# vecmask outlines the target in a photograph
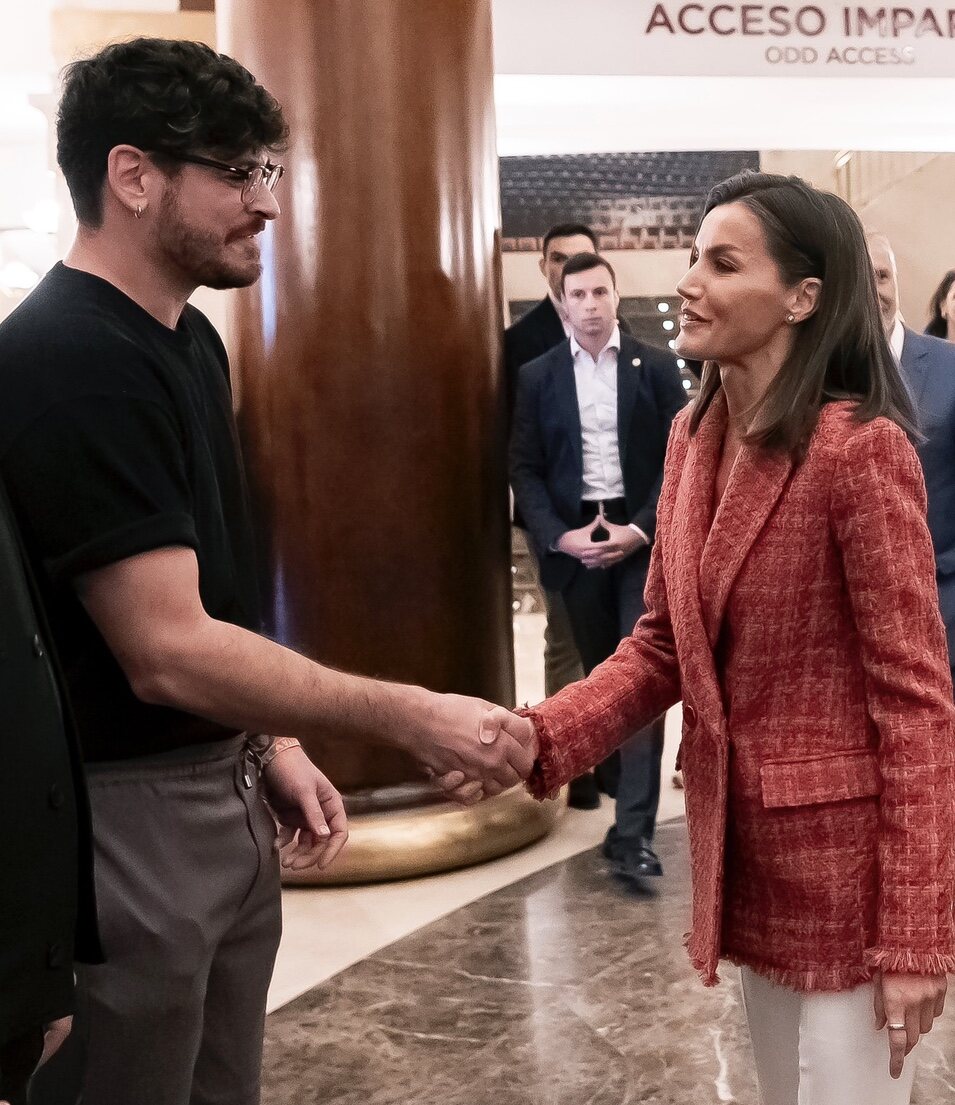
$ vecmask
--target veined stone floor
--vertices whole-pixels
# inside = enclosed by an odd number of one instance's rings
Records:
[[[721,986],[703,989],[688,965],[681,941],[689,917],[689,885],[684,822],[675,820],[658,828],[658,845],[667,872],[655,893],[638,894],[610,877],[597,849],[581,853],[478,900],[362,960],[268,1016],[266,1031],[263,1105],[709,1105],[758,1105],[735,971],[725,967]],[[925,1045],[913,1105],[951,1105],[955,1100],[955,1013],[948,1011]]]

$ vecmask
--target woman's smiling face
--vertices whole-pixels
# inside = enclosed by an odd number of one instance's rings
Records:
[[[715,207],[704,218],[692,249],[689,269],[676,288],[683,301],[680,313],[680,329],[674,349],[683,358],[731,363],[745,360],[765,347],[776,344],[790,326],[787,319],[795,291],[784,284],[777,264],[768,251],[764,233],[757,216],[744,204],[736,202]]]

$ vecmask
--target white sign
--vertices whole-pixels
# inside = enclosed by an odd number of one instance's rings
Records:
[[[527,73],[527,52],[534,54],[534,72],[550,74],[835,77],[949,77],[955,74],[955,8],[936,6],[894,6],[821,0],[812,3],[732,2],[714,0],[500,0],[494,6],[496,70],[500,73]]]

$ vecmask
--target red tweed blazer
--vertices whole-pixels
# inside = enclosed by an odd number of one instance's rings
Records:
[[[659,524],[646,590],[647,613],[614,654],[586,679],[527,712],[537,725],[542,749],[529,785],[541,797],[599,761],[628,736],[682,697],[684,718],[682,748],[693,887],[689,956],[707,984],[714,984],[721,955],[798,990],[839,990],[869,979],[876,968],[931,973],[955,969],[955,710],[919,461],[903,431],[886,419],[857,423],[850,402],[824,407],[804,461],[744,446],[713,517],[714,482],[726,423],[725,399],[719,395],[691,438],[686,411],[673,424],[659,506]]]

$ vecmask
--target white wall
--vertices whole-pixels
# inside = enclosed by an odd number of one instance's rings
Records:
[[[894,182],[859,208],[860,215],[867,226],[886,235],[893,245],[899,270],[900,304],[907,323],[915,329],[922,330],[928,320],[928,302],[945,272],[955,267],[955,221],[952,217],[955,155],[941,155]]]
[[[500,155],[648,150],[753,149],[851,149],[954,151],[955,139],[951,105],[955,102],[955,79],[836,79],[498,75],[495,82]]]

